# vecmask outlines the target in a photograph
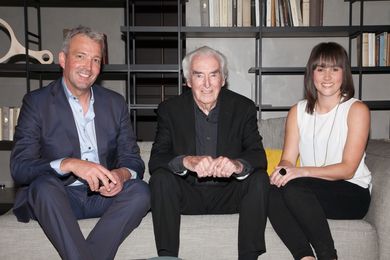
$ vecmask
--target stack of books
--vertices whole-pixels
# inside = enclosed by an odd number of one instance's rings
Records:
[[[361,66],[367,67],[390,66],[390,33],[386,32],[379,33],[363,33],[357,37],[357,46],[358,60]]]
[[[323,10],[324,0],[200,0],[200,6],[201,26],[220,27],[237,27],[262,26],[270,27],[315,26],[323,26]]]
[[[2,106],[0,109],[1,120],[0,121],[0,141],[12,141],[13,139],[15,129],[20,111],[20,107],[12,107]]]

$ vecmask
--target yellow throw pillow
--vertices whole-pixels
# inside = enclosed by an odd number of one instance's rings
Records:
[[[267,173],[270,175],[271,175],[275,168],[279,163],[281,159],[282,153],[282,149],[265,148],[265,151],[268,163],[267,169]],[[298,167],[299,165],[299,159],[298,157],[296,164]]]
[[[279,164],[281,157],[282,153],[282,149],[278,149],[266,148],[265,150],[268,164],[267,168],[267,172],[270,176],[271,175],[276,166]]]

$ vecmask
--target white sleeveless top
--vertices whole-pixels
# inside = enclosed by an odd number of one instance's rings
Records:
[[[347,137],[348,130],[347,119],[349,110],[352,104],[359,100],[355,98],[352,98],[347,101],[340,104],[338,110],[336,105],[332,110],[325,114],[316,114],[314,147],[315,151],[313,151],[313,147],[314,113],[311,115],[305,111],[307,102],[305,99],[297,103],[297,122],[300,136],[299,149],[301,166],[319,166],[324,164],[329,165],[341,162],[343,152]],[[346,180],[365,188],[370,187],[371,181],[371,174],[364,161],[366,154],[364,153],[359,165],[352,179]],[[337,112],[332,132],[329,140],[328,151],[326,152],[327,143],[335,115],[337,109]],[[314,155],[315,154],[316,158],[314,161]]]

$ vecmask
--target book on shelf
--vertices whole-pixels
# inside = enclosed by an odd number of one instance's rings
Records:
[[[262,0],[252,0],[252,3],[254,3],[254,6],[252,6],[252,24],[254,24],[256,26],[260,26],[260,1]]]
[[[290,2],[291,13],[293,21],[293,26],[297,27],[302,25],[302,15],[300,5],[300,1],[298,0],[289,0]]]
[[[322,26],[323,24],[323,10],[324,0],[310,0],[309,9],[309,25],[312,26]]]
[[[237,18],[236,25],[238,27],[242,27],[243,25],[243,0],[237,0],[237,9],[236,14]]]
[[[214,1],[219,1],[217,0],[210,0],[208,1],[209,17],[209,26],[212,27],[216,26],[215,23],[215,12],[214,7],[215,9],[215,5]]]
[[[227,2],[227,25],[228,27],[232,27],[233,25],[233,0],[226,0]]]
[[[271,8],[270,6],[271,10],[271,26],[274,27],[276,26],[276,17],[275,4],[275,0],[271,0]]]
[[[310,25],[309,21],[310,17],[310,0],[302,0],[302,26],[308,26]]]
[[[0,107],[0,114],[1,118],[0,123],[0,140],[8,141],[12,141],[13,139],[15,129],[19,115],[20,111],[20,107],[12,107],[2,106],[4,107]]]
[[[8,129],[9,133],[8,136],[9,136],[8,140],[13,140],[14,130],[16,124],[15,123],[13,118],[14,114],[14,110],[16,110],[12,107],[10,107],[9,110],[9,124]]]
[[[291,8],[290,0],[283,0],[284,4],[284,11],[286,18],[285,26],[293,26],[293,21],[292,17]]]
[[[275,26],[279,27],[281,26],[280,19],[280,10],[279,6],[280,8],[279,2],[282,0],[275,0],[275,6],[274,4],[275,12]]]
[[[387,35],[387,44],[386,59],[386,66],[390,66],[390,32],[388,32]]]
[[[365,32],[357,36],[357,44],[358,62],[364,67],[386,66],[390,66],[389,60],[389,56],[390,48],[389,43],[390,37],[388,32],[370,33]]]
[[[224,27],[226,27],[228,22],[227,9],[227,0],[219,0],[219,16],[220,20],[219,21],[219,26]]]
[[[219,26],[222,27],[232,27],[233,25],[233,0],[219,0],[219,6],[218,4],[219,10]],[[214,12],[216,11],[214,8]]]
[[[283,21],[285,21],[283,8],[283,0],[277,0],[277,11],[279,18],[279,25],[280,27],[284,27],[285,26],[285,22]]]
[[[242,0],[242,25],[243,27],[247,27],[251,26],[251,0]]]
[[[201,26],[205,26],[206,27],[210,26],[209,19],[209,0],[200,0],[200,12],[201,22]]]
[[[375,45],[376,45],[375,41],[376,37],[375,38],[375,33],[368,33],[368,66],[373,67],[375,67]]]
[[[267,27],[271,27],[272,25],[272,0],[266,0],[266,25]]]
[[[379,53],[378,58],[379,60],[378,65],[381,66],[388,66],[387,58],[388,48],[388,32],[383,32],[379,34]]]
[[[362,66],[369,66],[369,34],[367,33],[363,33],[362,36]]]
[[[209,0],[210,16],[210,26],[212,20],[213,24],[212,26],[219,27],[220,25],[220,4],[219,0]],[[213,12],[211,12],[211,7],[212,5]]]
[[[200,0],[200,26],[221,27],[238,27],[261,26],[271,27],[296,26],[322,26],[323,16],[323,8],[324,0]]]
[[[9,125],[10,117],[9,119],[10,114],[9,107],[3,106],[2,109],[1,119],[2,123],[2,140],[10,140],[9,131]]]

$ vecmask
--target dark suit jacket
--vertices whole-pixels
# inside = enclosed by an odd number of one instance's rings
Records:
[[[57,174],[50,166],[51,161],[62,158],[81,158],[80,146],[76,127],[71,108],[67,99],[60,79],[53,82],[46,87],[29,93],[25,95],[14,137],[14,146],[11,156],[11,174],[16,184],[22,186],[16,197],[14,208],[14,212],[20,221],[27,222],[29,218],[27,213],[26,200],[28,185],[39,176],[50,174],[64,179],[64,184],[72,183],[75,179],[74,174],[69,174],[63,177]],[[144,164],[139,154],[139,148],[134,134],[131,127],[127,104],[121,95],[97,85],[93,85],[94,96],[95,128],[100,164],[111,170],[117,168],[126,167],[137,172],[138,178],[142,179],[144,171]]]
[[[265,154],[258,129],[255,104],[250,100],[223,87],[218,97],[220,104],[218,121],[217,140],[217,156],[223,156],[233,159],[242,159],[248,162],[254,169],[253,173],[259,169],[267,170],[267,163]],[[170,99],[160,104],[158,110],[158,123],[156,137],[152,147],[151,156],[149,163],[150,174],[160,168],[164,168],[169,170],[168,163],[177,156],[182,155],[196,155],[195,127],[194,108],[194,99],[191,91],[187,91],[181,95]]]

